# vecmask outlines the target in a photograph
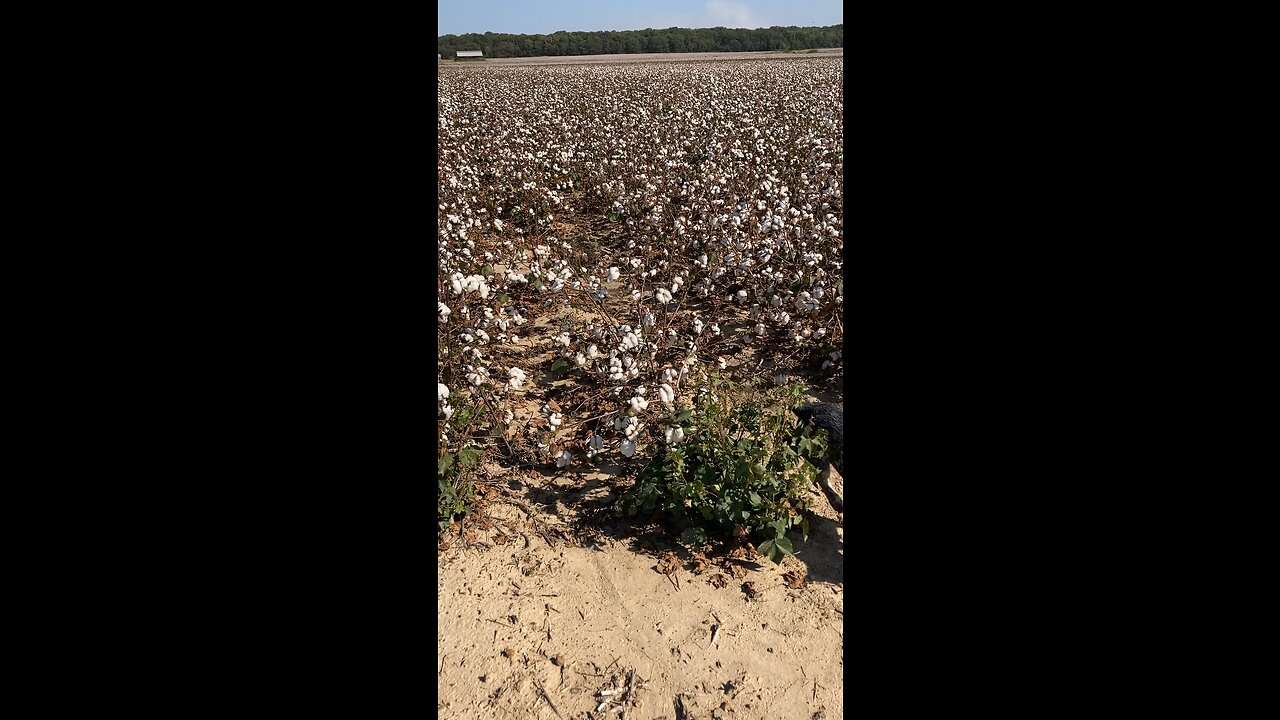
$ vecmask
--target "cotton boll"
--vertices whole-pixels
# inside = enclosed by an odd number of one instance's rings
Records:
[[[441,383],[438,383],[438,400],[444,400],[448,398],[450,394],[449,388],[445,385]]]
[[[685,437],[683,429],[679,426],[672,428],[668,428],[664,433],[666,439],[669,444],[674,445],[679,444]]]
[[[557,467],[565,467],[569,465],[573,455],[567,450],[561,452],[556,461]]]
[[[509,368],[508,375],[509,379],[507,384],[510,389],[515,390],[520,390],[527,376],[521,369],[515,367]]]
[[[609,281],[613,282],[618,280],[620,276],[620,271],[618,267],[614,266],[609,268],[608,273],[608,277]]]
[[[664,383],[658,386],[658,391],[661,401],[667,405],[672,405],[675,396],[673,388],[669,384]]]
[[[636,451],[636,446],[634,442],[630,440],[623,440],[620,444],[620,453],[629,458],[634,456]]]

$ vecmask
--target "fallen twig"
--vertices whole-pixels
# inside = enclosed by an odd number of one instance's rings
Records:
[[[563,717],[549,696],[549,694],[539,681],[535,681],[535,685],[541,696],[550,706],[556,716],[563,719]]]

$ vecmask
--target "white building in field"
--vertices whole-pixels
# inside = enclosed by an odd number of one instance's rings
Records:
[[[472,58],[482,58],[483,54],[481,50],[459,50],[456,54],[457,59]]]

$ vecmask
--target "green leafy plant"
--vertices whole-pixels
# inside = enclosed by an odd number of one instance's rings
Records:
[[[795,384],[763,391],[751,390],[712,374],[708,390],[697,399],[694,408],[677,409],[669,421],[684,431],[686,440],[661,452],[639,473],[636,483],[624,498],[623,507],[628,515],[664,515],[677,526],[686,525],[680,539],[691,546],[704,543],[710,533],[763,537],[759,552],[777,563],[795,550],[786,532],[798,529],[806,540],[810,531],[805,513],[810,503],[806,490],[816,479],[817,469],[801,459],[826,454],[825,432],[809,435],[799,428],[791,409],[799,403],[803,388]]]
[[[558,380],[563,379],[569,375],[571,366],[567,360],[563,359],[558,359],[551,365],[550,372],[550,377],[554,380]]]
[[[471,479],[469,471],[478,464],[482,450],[471,444],[458,450],[456,454],[448,452],[441,455],[438,461],[438,522],[440,530],[444,530],[454,521],[460,519],[470,513],[474,506],[474,484]]]

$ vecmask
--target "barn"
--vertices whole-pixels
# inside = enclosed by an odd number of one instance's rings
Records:
[[[481,50],[459,50],[456,54],[457,59],[467,59],[469,58],[474,59],[483,58],[483,54]]]

